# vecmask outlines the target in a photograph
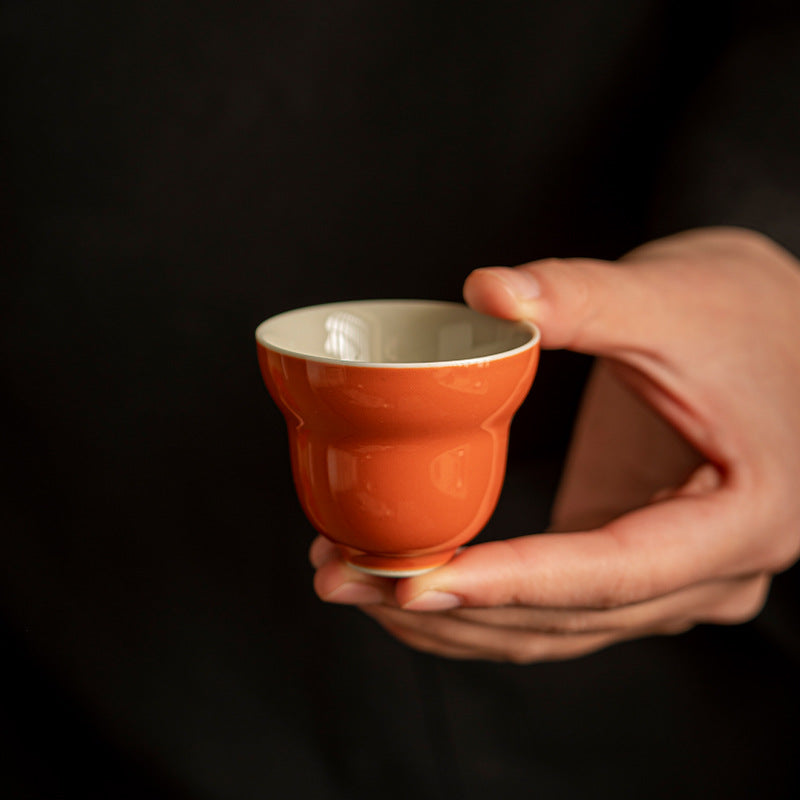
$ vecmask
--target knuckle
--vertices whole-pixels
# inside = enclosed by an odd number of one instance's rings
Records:
[[[548,257],[534,262],[537,270],[548,271],[556,269],[558,270],[562,270],[566,262],[562,259],[554,257]]]
[[[737,512],[748,515],[750,532],[750,558],[756,569],[775,574],[785,571],[794,565],[800,557],[800,507],[797,500],[797,486],[793,468],[771,458],[761,459],[740,474],[745,481],[743,496],[748,497],[748,506],[737,506]]]
[[[775,574],[784,572],[795,564],[800,556],[800,527],[786,535],[775,537],[770,544],[766,556],[766,566],[770,573]]]
[[[749,608],[746,608],[736,603],[730,603],[718,609],[713,618],[714,623],[721,625],[736,625],[743,624],[751,620],[755,615],[755,613],[751,613]]]
[[[766,576],[759,576],[758,578],[750,581],[738,591],[732,594],[714,610],[711,621],[724,625],[735,625],[747,623],[755,618],[762,610],[766,602],[769,590],[770,582]]]
[[[596,610],[603,611],[610,611],[621,607],[626,604],[622,602],[616,591],[607,591],[597,594],[594,600],[593,606]]]
[[[531,639],[525,638],[515,643],[508,651],[507,657],[510,662],[516,665],[525,665],[533,663],[542,659],[542,649],[540,643],[535,639]]]
[[[569,305],[570,311],[573,317],[572,338],[576,342],[580,337],[588,321],[588,317],[593,307],[593,294],[590,280],[587,270],[565,261],[562,268],[568,277]]]
[[[592,631],[596,626],[595,615],[588,612],[577,612],[571,614],[562,621],[555,632],[570,634],[580,634]]]
[[[591,574],[587,574],[587,580],[593,580],[595,585],[590,596],[590,608],[596,611],[609,611],[622,608],[649,599],[653,594],[652,578],[650,571],[637,568],[637,560],[634,556],[637,545],[636,541],[627,535],[612,522],[607,525],[605,530],[611,554],[591,566]]]
[[[576,263],[571,261],[563,261],[560,268],[567,274],[569,281],[569,289],[572,301],[576,308],[581,309],[585,309],[590,305],[593,294],[591,284],[590,273],[585,265]]]
[[[536,274],[543,286],[545,296],[555,297],[558,306],[562,311],[563,332],[560,336],[560,346],[568,347],[575,346],[581,339],[589,316],[593,308],[593,300],[592,281],[586,266],[567,259],[548,258],[536,262]]]
[[[638,581],[631,576],[627,570],[622,570],[598,588],[593,599],[592,608],[597,611],[609,611],[625,607],[643,599],[645,593],[642,588],[638,585]]]
[[[782,249],[775,241],[765,234],[749,228],[730,227],[726,229],[727,236],[734,240],[740,249],[750,250],[755,254],[759,254],[766,253],[773,257],[782,253]]]

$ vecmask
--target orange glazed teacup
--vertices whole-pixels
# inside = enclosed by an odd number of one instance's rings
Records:
[[[485,525],[497,503],[504,477],[510,421],[531,387],[539,358],[539,332],[532,324],[494,319],[455,303],[383,300],[336,303],[288,311],[264,321],[256,331],[259,362],[267,388],[287,420],[294,481],[303,509],[315,528],[340,547],[346,560],[361,571],[393,577],[416,575],[444,564]]]

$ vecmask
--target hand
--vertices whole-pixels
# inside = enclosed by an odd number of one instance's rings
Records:
[[[550,530],[575,531],[599,526],[626,512],[647,504],[673,487],[681,486],[703,462],[702,456],[647,404],[614,375],[613,366],[599,359],[587,384],[552,514]]]
[[[684,631],[699,623],[738,623],[754,618],[764,603],[772,575],[792,565],[800,553],[800,263],[770,240],[749,231],[722,228],[693,231],[649,243],[614,264],[586,259],[538,261],[516,269],[477,269],[465,283],[465,298],[474,307],[500,317],[533,319],[541,326],[544,346],[598,355],[603,363],[589,390],[554,515],[555,527],[574,530],[531,535],[468,547],[441,569],[415,578],[393,581],[358,574],[339,560],[333,547],[319,538],[311,548],[317,593],[325,600],[357,604],[397,638],[419,649],[445,656],[526,662],[577,656],[628,638]]]

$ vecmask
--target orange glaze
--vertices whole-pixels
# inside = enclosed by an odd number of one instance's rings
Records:
[[[267,388],[287,420],[294,481],[304,511],[317,530],[341,547],[348,561],[371,572],[414,573],[446,563],[458,547],[473,538],[486,524],[496,505],[503,482],[511,418],[531,388],[539,357],[539,344],[508,356],[475,363],[404,367],[363,366],[299,358],[273,351],[258,343],[258,358]]]

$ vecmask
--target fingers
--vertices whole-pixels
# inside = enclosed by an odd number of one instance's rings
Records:
[[[769,570],[768,551],[760,552],[759,542],[770,539],[751,529],[747,515],[737,504],[724,498],[736,494],[720,486],[721,476],[711,465],[702,465],[671,498],[629,513],[593,531],[541,534],[473,546],[462,551],[450,563],[427,574],[398,581],[362,573],[341,560],[335,547],[320,539],[312,545],[310,557],[318,568],[314,580],[316,593],[327,602],[360,605],[381,603],[413,611],[444,611],[457,608],[499,608],[518,606],[547,609],[598,610],[621,609],[669,595],[689,586]]]
[[[472,658],[526,663],[577,657],[628,639],[651,635],[672,635],[684,632],[698,623],[737,624],[752,619],[763,607],[770,580],[764,574],[695,586],[666,597],[618,610],[577,612],[571,609],[539,609],[523,608],[467,609],[436,613],[423,613],[372,605],[364,610],[394,636],[415,649],[452,658]]]
[[[395,591],[399,605],[410,610],[440,610],[457,607],[490,607],[512,605],[570,608],[614,608],[664,595],[692,584],[753,571],[754,551],[743,539],[748,536],[747,519],[741,517],[735,503],[726,501],[727,492],[723,488],[708,495],[680,496],[630,513],[590,532],[539,534],[505,541],[484,543],[466,549],[448,564],[428,574],[400,581]]]
[[[586,389],[574,431],[567,461],[552,512],[550,529],[557,531],[580,530],[599,526],[630,510],[647,504],[657,492],[670,490],[683,483],[701,461],[701,456],[659,415],[615,376],[606,361],[600,360],[595,367]]]
[[[669,594],[689,585],[761,570],[758,534],[749,529],[747,513],[728,497],[735,494],[718,485],[719,475],[709,466],[699,469],[674,497],[627,514],[596,530],[571,533],[546,533],[468,547],[446,565],[424,575],[397,581],[361,573],[336,557],[336,549],[324,541],[314,542],[310,557],[319,567],[313,583],[319,596],[326,601],[353,604],[385,603],[416,611],[440,611],[456,608],[488,608],[510,606],[530,606],[540,608],[602,609],[619,608]]]
[[[394,581],[360,572],[348,565],[341,559],[338,548],[323,537],[317,537],[312,544],[309,553],[309,559],[317,571],[314,578],[314,588],[319,597],[327,602],[352,605],[368,605],[377,603],[394,604]]]
[[[516,631],[477,624],[436,614],[414,614],[380,606],[373,606],[362,609],[396,638],[414,649],[447,658],[497,661],[524,664],[540,661],[562,660],[582,656],[627,638],[625,634],[584,634],[571,637]]]
[[[313,541],[309,549],[309,560],[314,567],[318,569],[326,563],[337,556],[339,551],[335,544],[322,536],[317,536]]]
[[[312,558],[332,556],[318,567],[322,578],[318,584],[329,601],[356,604],[397,639],[420,651],[455,659],[478,659],[525,663],[575,658],[628,639],[651,635],[678,634],[699,623],[736,624],[748,621],[758,614],[766,599],[770,580],[766,574],[719,580],[693,586],[663,597],[609,610],[529,607],[465,608],[439,612],[410,611],[397,606],[392,595],[392,581],[358,574],[339,559],[335,549],[323,542],[312,545]],[[352,586],[375,591],[377,600],[367,594],[347,593]]]
[[[397,639],[408,646],[425,653],[458,660],[473,660],[481,658],[481,652],[474,646],[462,646],[440,637],[430,635],[414,627],[404,624],[403,620],[392,619],[390,615],[381,613],[384,607],[378,606],[366,606],[361,609],[366,615],[371,617],[385,630]]]
[[[556,609],[520,607],[481,609],[458,609],[448,612],[452,617],[498,627],[564,635],[591,633],[610,633],[631,629],[645,629],[670,633],[672,626],[693,623],[738,624],[752,619],[763,607],[769,585],[769,578],[764,573],[696,585],[656,599],[608,610],[584,609]]]
[[[663,320],[662,329],[667,322],[662,310],[665,301],[651,277],[651,271],[630,268],[626,265],[587,259],[547,259],[516,268],[499,267],[478,269],[469,275],[464,286],[464,296],[467,303],[477,310],[503,318],[535,320],[541,329],[543,346],[549,348],[566,348],[580,352],[613,356],[638,348],[649,349],[662,331],[654,331],[654,324]]]
[[[743,229],[721,228],[686,232],[645,244],[615,262],[581,258],[540,260],[516,267],[493,267],[477,269],[468,276],[463,287],[466,302],[478,310],[503,318],[530,318],[542,328],[542,346],[615,357],[636,352],[662,353],[680,337],[713,355],[717,344],[712,337],[697,338],[693,334],[707,329],[706,320],[748,319],[754,297],[771,292],[788,316],[796,317],[796,306],[783,300],[797,296],[799,281],[795,258],[764,237]]]

